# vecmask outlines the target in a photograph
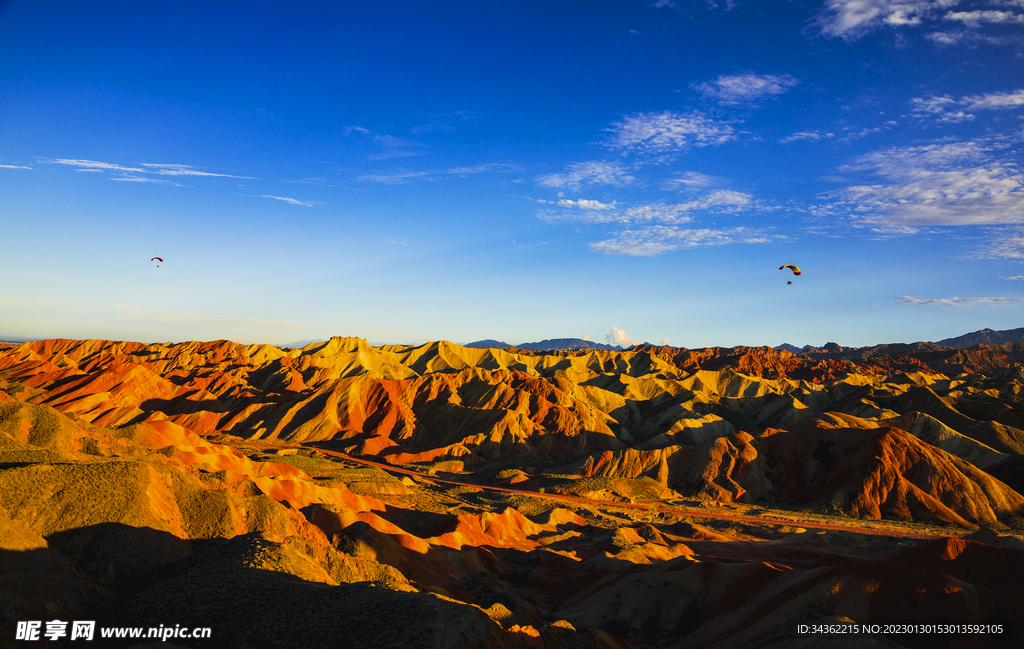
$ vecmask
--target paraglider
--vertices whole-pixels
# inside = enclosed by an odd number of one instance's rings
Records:
[[[155,257],[151,259],[151,263],[153,261],[163,262],[163,259],[159,257]],[[158,266],[159,268],[159,263]]]
[[[801,271],[796,265],[790,264],[785,264],[787,265],[780,266],[778,270],[782,270],[789,267],[792,271],[794,276],[798,276],[801,275]],[[793,281],[788,281],[786,285],[792,285]]]

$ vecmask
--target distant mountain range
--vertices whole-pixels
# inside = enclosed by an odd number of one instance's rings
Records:
[[[515,345],[492,339],[485,339],[465,344],[464,347],[483,348],[508,348],[513,347],[524,350],[547,351],[563,349],[589,349],[619,351],[629,348],[620,346],[615,346],[577,338],[559,338]],[[959,336],[932,342],[931,344],[959,349],[967,349],[980,344],[996,345],[1013,342],[1024,342],[1024,327],[1015,329],[998,331],[987,328]],[[773,349],[789,351],[793,354],[836,351],[847,349],[831,342],[819,347],[808,345],[800,347],[787,343],[779,344]],[[308,339],[275,346],[282,348],[301,348],[311,343],[326,342],[318,339]],[[0,343],[18,344],[31,341],[36,339],[14,338],[7,339],[0,336]]]
[[[1024,328],[999,331],[995,331],[987,328],[957,337],[936,341],[935,344],[962,349],[969,348],[979,344],[997,344],[1009,342],[1020,342],[1024,341]]]
[[[491,339],[487,339],[466,344],[465,347],[486,348],[490,347],[501,348],[514,347],[518,349],[528,350],[545,351],[565,349],[590,349],[618,351],[625,348],[576,338],[563,338],[559,339],[549,339],[538,342],[514,345]]]

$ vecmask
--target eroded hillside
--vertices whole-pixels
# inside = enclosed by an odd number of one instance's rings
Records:
[[[19,619],[99,619],[105,624],[146,626],[180,622],[212,628],[216,646],[360,646],[488,647],[795,646],[786,620],[1020,620],[1024,598],[1016,575],[1024,555],[1024,395],[1024,375],[1013,344],[957,350],[924,343],[861,349],[831,348],[800,355],[764,348],[686,350],[646,346],[623,352],[584,350],[557,352],[465,348],[454,344],[372,347],[361,339],[337,338],[298,349],[219,342],[152,345],[126,342],[53,340],[0,347],[0,567],[7,644]],[[869,639],[845,646],[1014,646],[1018,639],[920,636]]]

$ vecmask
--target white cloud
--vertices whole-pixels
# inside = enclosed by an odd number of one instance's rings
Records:
[[[692,84],[690,85],[705,97],[727,105],[737,105],[751,103],[761,99],[785,93],[788,89],[798,84],[798,80],[789,74],[775,75],[759,75],[752,72],[745,72],[740,74],[730,75],[722,75],[712,81]]]
[[[1001,279],[1010,280],[1024,280],[1024,275],[1019,275],[1015,276],[1012,276],[1008,277],[1000,276]]]
[[[106,171],[119,172],[123,174],[146,173],[167,176],[194,176],[223,177],[241,179],[254,179],[249,177],[212,173],[198,170],[189,165],[153,163],[139,163],[139,167],[132,167],[111,163],[87,160],[69,159],[47,159],[39,158],[40,162],[51,164],[58,164],[76,167],[78,171],[86,171],[99,172]],[[128,175],[121,177],[111,179],[132,182],[161,182]]]
[[[0,164],[0,168],[15,169],[24,169],[31,170],[32,168],[27,166],[13,165]]]
[[[566,173],[542,175],[535,179],[538,185],[551,188],[577,190],[583,186],[592,185],[607,185],[624,186],[632,183],[635,179],[623,165],[614,162],[591,161],[587,162],[569,164]]]
[[[569,211],[540,213],[538,217],[546,221],[569,220],[587,223],[609,223],[632,224],[647,223],[680,224],[693,220],[688,214],[692,212],[730,214],[756,208],[766,210],[772,209],[760,203],[749,194],[730,190],[716,190],[687,202],[674,203],[656,202],[620,209],[615,202],[610,204],[584,200],[578,201],[562,200],[554,203],[562,207],[573,207],[578,209]]]
[[[718,178],[705,174],[693,171],[689,172],[677,173],[675,177],[666,180],[662,183],[661,188],[668,191],[683,190],[688,190],[710,186],[719,182]]]
[[[902,304],[925,305],[932,304],[952,306],[978,305],[987,304],[1002,305],[1018,301],[1010,298],[996,297],[962,298],[956,297],[941,299],[921,299],[910,296],[895,296],[895,299],[902,299]]]
[[[988,34],[976,29],[964,29],[956,32],[944,31],[938,31],[924,35],[938,46],[977,45],[978,44],[998,45],[1019,44],[1023,42],[1019,36],[1012,37]]]
[[[597,200],[585,199],[572,200],[566,199],[560,199],[555,204],[561,207],[575,207],[588,210],[607,210],[614,209],[616,203],[603,203]]]
[[[312,207],[320,203],[316,201],[303,201],[293,198],[270,195],[260,195],[259,197],[277,200],[289,203],[290,204],[302,206],[308,206]]]
[[[796,132],[779,140],[779,143],[784,144],[799,141],[818,141],[824,139],[830,139],[834,137],[834,134],[830,132],[814,131],[805,131],[803,132]]]
[[[661,154],[682,151],[692,147],[700,147],[722,144],[735,138],[733,127],[725,123],[716,121],[696,111],[688,113],[679,113],[665,111],[660,113],[639,113],[628,116],[622,121],[614,123],[609,130],[613,135],[606,145],[611,148],[648,154]]]
[[[842,204],[870,225],[991,225],[1024,223],[1024,175],[1010,162],[993,157],[994,146],[987,146],[981,140],[912,147],[899,147],[860,156],[840,169],[847,171],[867,171],[882,179],[880,183],[851,186],[841,192]]]
[[[1008,232],[1004,230],[991,239],[989,243],[989,248],[982,253],[982,257],[995,258],[1024,259],[1024,229],[1018,228]]]
[[[414,171],[402,170],[387,172],[361,174],[356,180],[366,182],[378,182],[388,184],[403,184],[415,181],[435,181],[463,177],[483,173],[509,173],[522,170],[518,165],[502,163],[488,163],[465,167],[454,167],[442,170]]]
[[[608,332],[605,337],[605,342],[610,345],[627,346],[638,344],[638,341],[631,341],[625,331],[613,326]]]
[[[922,19],[959,4],[959,0],[826,0],[824,7],[817,17],[817,24],[824,35],[841,37],[847,40],[855,40],[876,29],[887,27],[900,27],[920,24]]]
[[[360,175],[357,180],[363,182],[378,182],[388,184],[404,184],[415,180],[430,179],[430,172],[396,171],[389,172],[369,173]]]
[[[736,243],[765,243],[778,238],[770,235],[764,230],[741,227],[715,230],[711,229],[689,229],[659,225],[632,230],[627,230],[615,233],[615,238],[590,244],[591,249],[606,254],[621,254],[633,256],[652,256],[662,254],[676,250],[707,246],[718,246]]]
[[[961,97],[957,99],[947,95],[934,95],[926,97],[916,97],[911,99],[911,113],[916,117],[920,118],[924,117],[942,122],[958,122],[976,119],[974,114],[963,112],[967,110],[1004,110],[1015,109],[1024,107],[1024,88],[1012,91],[996,92]]]
[[[138,167],[128,167],[121,165],[109,163],[86,160],[66,159],[40,159],[40,162],[65,165],[91,170],[145,173],[148,170]]]
[[[110,180],[122,182],[154,183],[159,184],[164,184],[178,186],[183,186],[179,184],[171,182],[167,180],[161,179],[143,177],[131,176],[125,176],[111,177]]]
[[[988,109],[1010,109],[1024,107],[1024,89],[1020,89],[1015,91],[991,93],[964,97],[962,101],[966,103],[969,109],[975,110]]]
[[[175,164],[145,163],[139,163],[149,171],[160,175],[175,176],[196,176],[219,177],[242,179],[255,179],[252,177],[248,177],[225,174],[211,173],[198,170],[189,165]]]
[[[960,21],[971,27],[976,27],[983,23],[1020,24],[1024,24],[1024,14],[1006,11],[982,10],[975,10],[967,12],[950,12],[944,15],[946,20]]]
[[[911,99],[911,114],[916,117],[933,119],[945,123],[956,123],[976,119],[973,114],[965,113],[962,109],[958,109],[961,102],[947,95],[940,96],[916,97]]]

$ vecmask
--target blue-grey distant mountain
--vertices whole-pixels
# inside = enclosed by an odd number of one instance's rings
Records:
[[[773,348],[776,350],[783,350],[788,351],[795,354],[800,352],[801,348],[795,346],[787,343],[783,343]]]
[[[618,351],[624,349],[620,346],[616,346],[575,338],[564,338],[560,339],[550,339],[532,343],[525,343],[514,346],[520,349],[529,350],[545,351],[565,349],[585,349],[608,350]]]
[[[979,344],[999,344],[1009,342],[1024,342],[1024,328],[996,331],[987,328],[957,337],[937,341],[933,344],[962,349],[969,348]]]
[[[479,348],[502,348],[513,347],[510,344],[492,339],[487,339],[465,344],[464,347]]]

